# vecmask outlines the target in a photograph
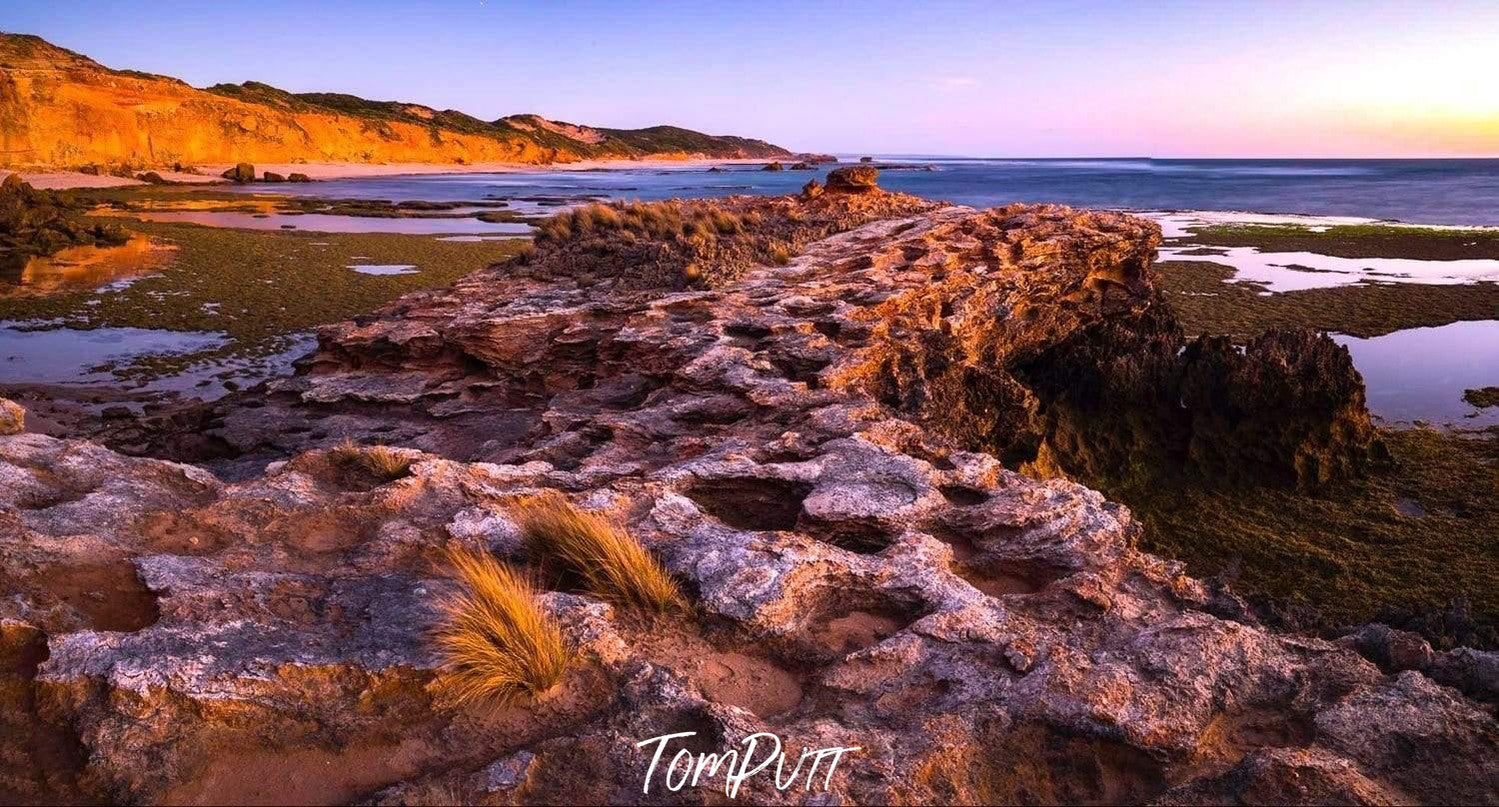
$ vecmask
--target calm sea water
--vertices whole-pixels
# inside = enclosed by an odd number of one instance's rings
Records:
[[[931,165],[935,170],[885,170],[881,177],[882,187],[967,205],[991,206],[1013,202],[1058,202],[1081,206],[1146,210],[1224,210],[1352,216],[1432,224],[1499,225],[1499,160],[1162,160],[1140,159],[961,159],[893,155],[879,161]],[[529,207],[528,197],[575,197],[580,195],[643,200],[747,194],[781,194],[795,191],[811,177],[823,177],[830,165],[811,171],[766,172],[756,166],[736,165],[711,173],[703,167],[541,171],[492,174],[431,175],[371,178],[276,186],[274,192],[338,197],[404,200],[455,201],[494,198],[512,200],[517,210]],[[247,186],[246,192],[265,191],[264,186]]]

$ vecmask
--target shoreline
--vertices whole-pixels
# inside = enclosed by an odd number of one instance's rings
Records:
[[[498,163],[455,164],[451,163],[346,163],[326,162],[288,163],[255,163],[256,170],[282,174],[303,173],[315,181],[328,180],[427,175],[513,173],[540,173],[551,171],[617,170],[647,168],[705,168],[720,165],[761,165],[774,160],[754,158],[693,158],[695,159],[593,160],[550,164]],[[31,169],[0,169],[0,181],[14,172],[37,189],[52,190],[145,186],[151,184],[139,180],[111,175],[97,175],[65,170]],[[233,184],[219,176],[233,163],[208,163],[193,167],[201,173],[157,171],[164,179],[187,185],[210,185]],[[281,183],[255,183],[273,186]]]

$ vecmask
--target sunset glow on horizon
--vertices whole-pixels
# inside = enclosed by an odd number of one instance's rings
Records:
[[[1129,10],[1101,2],[864,4],[505,3],[457,0],[422,6],[382,1],[321,4],[315,8],[281,0],[203,5],[165,2],[129,9],[97,1],[67,4],[19,0],[9,3],[0,29],[36,34],[114,66],[178,76],[197,86],[256,79],[295,92],[334,91],[460,110],[487,119],[523,112],[620,128],[668,122],[703,131],[760,137],[797,150],[979,156],[1341,157],[1499,156],[1499,3],[1364,3],[1339,0],[1309,4],[1161,3]]]

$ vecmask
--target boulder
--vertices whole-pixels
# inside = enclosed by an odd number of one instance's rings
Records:
[[[255,170],[252,164],[245,162],[241,162],[221,174],[222,177],[238,183],[246,183],[253,182],[255,178]]]
[[[826,190],[833,192],[860,193],[876,190],[879,171],[875,168],[867,166],[847,166],[832,170],[827,177]]]
[[[1408,670],[1422,671],[1431,667],[1436,657],[1431,645],[1417,633],[1392,628],[1384,624],[1372,623],[1344,637],[1340,642],[1355,650],[1388,673],[1396,673]]]
[[[5,436],[19,434],[24,430],[25,409],[18,404],[8,399],[0,398],[0,436]]]
[[[308,183],[313,181],[306,173],[294,172],[288,175],[287,180],[288,182],[297,183]]]
[[[1499,385],[1480,388],[1466,389],[1463,396],[1464,401],[1477,408],[1499,407]]]
[[[135,178],[143,182],[150,184],[160,185],[171,184],[164,178],[158,173],[154,171],[150,171],[137,174]]]
[[[116,224],[92,223],[80,218],[81,205],[69,197],[32,187],[17,174],[10,174],[0,185],[0,270],[20,270],[31,256],[50,255],[70,246],[109,245],[122,243],[128,239],[128,234]]]
[[[262,181],[270,183],[277,183],[289,181],[286,177],[281,174],[269,171],[265,171],[262,176]]]
[[[864,156],[860,158],[860,163],[870,163],[874,162],[873,158],[869,156]]]
[[[774,161],[767,164],[760,170],[767,171],[781,171],[785,169],[779,161]]]

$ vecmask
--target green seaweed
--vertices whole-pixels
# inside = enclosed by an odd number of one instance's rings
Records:
[[[1401,283],[1367,283],[1264,294],[1265,286],[1245,281],[1231,282],[1235,269],[1221,264],[1193,261],[1165,261],[1157,264],[1163,289],[1187,332],[1227,335],[1240,341],[1270,328],[1308,327],[1368,338],[1407,328],[1441,326],[1455,321],[1496,319],[1499,315],[1499,283],[1487,282],[1457,285]]]
[[[1336,632],[1336,627],[1407,614],[1432,614],[1465,599],[1471,624],[1452,635],[1425,633],[1439,644],[1469,643],[1492,647],[1499,641],[1499,587],[1499,502],[1499,435],[1462,435],[1427,429],[1382,431],[1394,462],[1394,470],[1347,483],[1320,495],[1269,487],[1219,489],[1202,487],[1138,488],[1105,491],[1127,503],[1145,527],[1141,544],[1150,551],[1185,560],[1191,573],[1202,577],[1228,572],[1240,592],[1268,597],[1298,628]]]
[[[1454,229],[1370,224],[1333,226],[1319,233],[1304,226],[1285,225],[1220,224],[1192,228],[1193,235],[1171,241],[1171,245],[1189,245],[1229,247],[1254,247],[1267,252],[1306,252],[1346,258],[1403,258],[1429,260],[1486,259],[1499,258],[1499,229]]]
[[[73,328],[127,327],[225,333],[230,341],[225,347],[193,354],[145,357],[131,364],[129,375],[148,378],[171,373],[202,360],[266,355],[284,348],[290,335],[367,313],[410,291],[448,285],[466,274],[520,253],[530,241],[523,239],[465,242],[443,241],[437,237],[388,234],[338,234],[298,231],[250,231],[187,224],[131,221],[130,228],[178,248],[161,273],[144,277],[121,289],[68,292],[48,296],[0,300],[0,320],[59,321]],[[360,274],[346,267],[354,263],[416,265],[418,273],[381,276]]]

